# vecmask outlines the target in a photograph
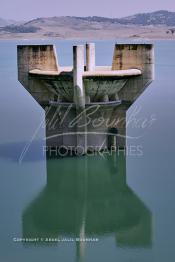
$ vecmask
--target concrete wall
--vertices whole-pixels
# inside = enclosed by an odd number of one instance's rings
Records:
[[[112,70],[116,70],[133,69],[131,68],[139,69],[142,71],[142,75],[140,76],[135,77],[131,77],[127,82],[124,87],[120,90],[119,94],[119,98],[122,100],[133,102],[142,94],[145,89],[154,79],[154,48],[152,44],[116,44],[114,48],[114,52],[112,66]]]
[[[52,45],[19,45],[17,48],[18,73],[18,79],[20,82],[35,99],[38,103],[42,104],[43,103],[47,103],[48,99],[52,99],[53,98],[55,94],[42,83],[39,79],[35,79],[30,76],[29,73],[30,70],[37,69],[49,71],[58,71],[59,69],[55,47]]]

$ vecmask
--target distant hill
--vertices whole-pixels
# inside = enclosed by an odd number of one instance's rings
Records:
[[[130,24],[147,26],[148,25],[160,25],[175,26],[175,12],[171,12],[163,10],[159,10],[161,11],[158,11],[150,13],[146,13],[138,14],[131,16],[119,19],[119,22],[122,24]]]
[[[175,26],[175,12],[172,12],[164,10],[159,10],[161,11],[157,11],[149,13],[141,13],[126,17],[120,18],[111,18],[95,16],[83,17],[67,16],[57,17],[53,17],[37,18],[27,22],[23,23],[24,27],[32,25],[36,26],[35,25],[43,27],[44,26],[59,26],[68,25],[73,27],[75,26],[76,27],[80,26],[80,23],[86,25],[89,23],[105,23],[112,24],[133,25],[139,25],[143,26],[154,25],[158,25]],[[6,26],[14,24],[17,24],[17,22],[12,20],[7,20],[0,18],[0,27]]]
[[[136,38],[165,39],[175,37],[175,12],[171,12],[162,10],[156,12],[137,14],[122,18],[112,18],[95,16],[83,17],[66,16],[58,17],[44,17],[38,18],[25,22],[17,22],[1,19],[0,20],[0,38],[10,38],[17,37],[24,38],[22,37],[31,38],[42,38],[57,37],[63,39],[88,38],[92,38],[107,39],[122,37],[127,38]]]
[[[138,25],[142,26],[155,25],[160,25],[175,26],[175,12],[170,12],[165,10],[161,10],[159,11],[148,13],[143,13],[137,14],[130,16],[122,18],[110,18],[94,16],[90,17],[79,17],[77,18],[85,21],[104,22],[115,23],[125,25]]]
[[[19,32],[24,31],[25,33],[25,26],[29,32],[29,27],[32,26],[32,30],[37,32],[38,28],[53,27],[63,27],[63,26],[78,30],[93,29],[100,29],[104,26],[115,25],[129,25],[148,26],[152,25],[154,26],[156,25],[175,26],[175,12],[171,12],[163,10],[162,10],[150,13],[146,13],[136,14],[135,15],[122,18],[111,18],[94,16],[84,17],[65,16],[61,17],[55,17],[37,18],[22,24],[24,30],[21,30],[21,28],[19,28]],[[36,30],[33,28],[36,27]],[[18,27],[17,30],[18,32]]]
[[[89,19],[90,18],[84,18],[67,16],[64,16],[60,17],[53,17],[43,18],[39,18],[29,21],[24,24],[24,26],[34,26],[42,28],[53,28],[54,31],[54,27],[68,27],[72,29],[79,30],[93,29],[97,28],[98,29],[99,27],[102,28],[102,24],[100,24],[98,20],[97,22],[93,17]],[[110,21],[111,19],[106,18],[106,21],[104,17],[104,21],[99,21],[104,24],[105,23],[109,20],[109,23],[111,23]]]

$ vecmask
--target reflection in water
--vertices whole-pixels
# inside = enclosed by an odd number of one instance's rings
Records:
[[[117,156],[115,155],[103,157],[99,155],[91,157],[86,156],[81,158],[75,158],[49,159],[47,162],[47,184],[43,190],[39,195],[27,208],[23,214],[23,237],[49,237],[53,238],[58,237],[99,237],[108,235],[114,235],[118,246],[125,247],[147,247],[151,246],[151,213],[144,204],[128,186],[126,182],[126,164],[124,155]],[[83,257],[85,244],[84,242],[77,242],[77,256]]]

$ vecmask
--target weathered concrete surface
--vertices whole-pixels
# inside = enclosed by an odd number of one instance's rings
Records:
[[[86,71],[94,71],[95,69],[95,44],[93,43],[87,43],[86,46]]]
[[[47,86],[43,84],[44,83],[36,78],[34,78],[30,77],[29,72],[31,70],[36,68],[40,70],[53,71],[59,71],[56,52],[55,47],[52,45],[28,45],[26,46],[20,45],[17,47],[18,69],[18,79],[20,82],[27,90],[39,103],[39,104],[46,103],[47,103],[48,99],[54,99],[55,95],[58,95],[54,93],[56,92],[50,92],[50,90],[48,90]]]
[[[123,100],[128,101],[134,102],[138,96],[142,95],[141,94],[149,84],[153,81],[154,77],[154,48],[152,44],[118,44],[120,45],[115,45],[113,58],[112,69],[113,70],[125,70],[133,68],[137,68],[137,69],[141,70],[142,74],[138,77],[133,78],[129,79],[123,89],[120,90],[119,94],[119,98]]]
[[[117,145],[121,147],[125,147],[126,121],[126,112],[129,107],[154,79],[154,50],[153,45],[147,44],[125,44],[115,45],[112,66],[95,66],[95,47],[92,43],[86,45],[86,66],[84,59],[84,46],[73,46],[73,67],[59,67],[57,59],[56,51],[53,45],[35,46],[18,46],[18,78],[21,83],[46,111],[46,122],[47,145],[50,146],[82,147],[85,153],[89,150],[103,149],[107,147],[111,144],[115,144],[114,135],[117,139]],[[113,136],[110,140],[109,136]],[[115,129],[117,131],[112,133]]]
[[[127,78],[129,76],[138,76],[142,74],[142,71],[138,69],[117,70],[112,70],[110,66],[108,67],[95,66],[95,70],[91,71],[85,71],[82,73],[82,77],[85,77],[90,76],[88,77],[95,76],[111,76],[125,77]],[[28,72],[32,75],[39,75],[55,76],[59,76],[62,74],[68,74],[70,75],[73,69],[73,67],[60,67],[60,71],[46,71],[37,69],[31,70]]]
[[[76,125],[76,135],[77,140],[76,145],[78,149],[78,151],[81,155],[81,148],[83,148],[83,153],[87,153],[87,133],[86,122],[85,101],[85,91],[83,86],[83,82],[84,62],[84,48],[83,44],[78,46],[74,46],[73,49],[73,86],[74,91],[73,100],[76,106],[76,114],[77,116],[81,114],[81,117],[79,121],[79,124]]]

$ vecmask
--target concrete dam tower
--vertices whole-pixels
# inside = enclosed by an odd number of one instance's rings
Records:
[[[46,133],[46,140],[47,150],[54,148],[77,152],[79,154],[85,154],[89,151],[96,151],[113,148],[121,147],[125,147],[126,121],[126,113],[128,109],[134,102],[150,84],[154,78],[154,48],[152,44],[115,44],[114,49],[113,58],[111,66],[96,66],[95,59],[95,43],[88,43],[90,44],[73,46],[73,66],[65,67],[60,66],[55,47],[52,45],[20,45],[17,47],[18,59],[18,79],[25,88],[42,107],[45,111]]]

